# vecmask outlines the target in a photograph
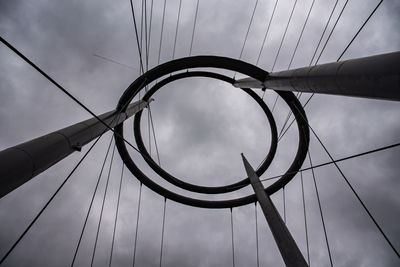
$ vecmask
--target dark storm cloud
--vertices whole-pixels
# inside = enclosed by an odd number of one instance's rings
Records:
[[[101,113],[114,108],[122,92],[138,75],[139,63],[129,1],[0,1],[0,34],[34,61],[96,113]],[[262,159],[269,141],[269,129],[259,108],[244,94],[224,83],[202,79],[191,79],[173,83],[156,94],[152,108],[162,166],[178,177],[203,185],[217,185],[234,182],[245,175],[239,153],[243,152],[255,167]],[[89,117],[85,112],[5,47],[0,46],[0,148],[6,148]],[[68,266],[72,258],[109,139],[108,134],[96,148],[6,262],[7,266]],[[400,109],[398,103],[393,102],[329,96],[315,96],[306,109],[310,123],[335,159],[398,142]],[[398,261],[357,201],[333,165],[315,170],[335,266],[397,266]],[[163,266],[221,266],[232,264],[229,210],[198,209],[167,201]],[[400,202],[398,195],[399,148],[339,164],[345,174],[395,245],[400,248],[400,233],[397,225]],[[238,58],[255,1],[217,1],[201,0],[192,55],[210,54]],[[0,254],[5,252],[77,162],[83,151],[60,163],[2,199],[0,203]],[[400,37],[398,33],[400,3],[386,0],[345,55],[345,59],[400,50]],[[138,266],[159,265],[163,199],[144,186],[136,258]],[[113,258],[113,266],[131,266],[136,218],[139,183],[125,170]],[[334,62],[378,1],[350,0],[319,62]],[[254,205],[234,209],[235,259],[238,266],[255,265]],[[108,264],[121,166],[121,160],[116,153],[101,227],[95,262],[96,266]],[[310,239],[311,264],[318,267],[329,264],[311,173],[307,171],[304,176]],[[308,66],[335,0],[317,1],[291,67]],[[271,70],[294,0],[279,2],[259,66]],[[287,223],[302,252],[306,253],[300,185],[300,180],[298,176],[286,188]],[[242,59],[251,63],[256,61],[272,10],[274,1],[259,1]],[[109,163],[108,160],[77,258],[77,266],[89,266]],[[298,2],[275,68],[279,70],[287,68],[311,1]],[[175,58],[188,56],[196,2],[183,0],[175,54]],[[292,128],[279,145],[277,157],[263,178],[283,173],[293,159],[297,143],[296,126]],[[271,266],[284,265],[259,209],[260,264]],[[167,2],[161,57],[161,63],[172,59],[178,4],[177,0]],[[149,64],[151,68],[157,64],[163,1],[154,0],[154,4]],[[314,164],[330,160],[313,137],[310,146]],[[280,99],[275,112],[279,130],[289,109]],[[131,152],[142,168],[162,184],[166,184],[145,166],[137,153]],[[283,212],[282,193],[278,192],[273,198],[279,210]],[[136,68],[130,69],[92,55],[97,54]],[[147,113],[143,112],[143,136],[147,144]],[[267,92],[265,99],[270,106],[274,103],[275,94]],[[134,1],[137,20],[140,23],[140,1]],[[345,1],[340,1],[332,19],[337,17]],[[126,127],[127,137],[132,139],[130,120]],[[250,190],[243,191],[225,196],[239,196]]]

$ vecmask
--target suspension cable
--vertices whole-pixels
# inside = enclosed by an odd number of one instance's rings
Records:
[[[235,255],[234,250],[235,252],[234,245],[234,236],[233,223],[233,219],[232,208],[230,208],[230,217],[231,221],[230,219],[231,225],[231,236],[232,252],[232,266],[235,267]]]
[[[370,154],[396,147],[400,146],[400,143],[396,143],[391,145],[382,147],[364,152],[345,157],[335,160],[331,160],[331,161],[315,165],[312,167],[308,167],[298,170],[300,171],[294,172],[290,172],[287,174],[293,174],[299,172],[313,169],[332,164],[340,162],[351,159]],[[274,176],[267,178],[261,179],[261,182],[282,177],[285,174],[281,174],[281,175]]]
[[[111,146],[113,139],[112,135],[108,146],[107,151],[105,155],[102,165],[96,184],[87,213],[86,214],[85,220],[80,234],[79,240],[75,249],[74,255],[71,263],[71,267],[74,265],[76,259],[77,253],[79,249],[82,239],[83,235],[88,219],[92,206],[95,197],[97,192],[98,187],[105,165]]]
[[[303,177],[303,173],[304,172],[300,171],[301,185],[302,198],[303,210],[304,217],[305,235],[306,239],[307,255],[307,260],[309,267],[310,265],[310,260],[309,245],[308,230],[307,226],[307,222],[305,198],[304,189]]]
[[[151,110],[149,108],[149,112],[152,129],[154,142],[155,144],[156,152],[159,165],[160,167],[161,165],[159,153],[157,141],[155,131],[155,129],[152,116]]]
[[[318,63],[326,47],[328,42],[329,42],[330,38],[334,31],[337,25],[337,24],[341,17],[349,1],[350,0],[346,0],[346,1],[341,10],[327,38],[327,39],[324,44],[323,47],[320,52],[316,62],[315,65]]]
[[[138,48],[140,62],[140,66],[143,73],[144,73],[143,63],[142,59],[142,55],[141,46],[140,46],[138,33],[136,21],[134,9],[132,0],[130,0],[131,9],[132,17],[133,20],[135,33],[137,46]]]
[[[278,100],[278,96],[280,95],[277,95],[274,102],[271,112],[272,114],[276,106]]]
[[[257,267],[259,267],[259,245],[258,230],[258,226],[257,209],[257,200],[255,203],[255,225],[256,241],[256,253],[257,263]]]
[[[314,130],[306,120],[307,125],[310,129],[329,157],[345,181],[366,212],[375,225],[378,229],[386,241],[392,249],[396,255],[400,258],[400,254],[399,253],[389,239],[375,219],[358,194],[347,178],[330,153],[319,137]],[[303,116],[301,113],[299,114]]]
[[[322,34],[319,40],[318,44],[316,48],[309,64],[311,66],[317,52],[323,38],[323,36],[324,36],[328,26],[330,22],[334,12],[338,3],[338,0],[336,0],[333,8],[331,12],[327,22],[325,26]]]
[[[160,64],[160,60],[162,47],[163,34],[164,28],[165,15],[166,5],[166,0],[164,0],[163,13],[162,18],[161,31],[159,47],[158,60],[158,65]]]
[[[255,3],[254,7],[249,24],[247,30],[243,44],[241,50],[239,57],[239,61],[242,57],[242,55],[247,41],[249,32],[252,24],[255,12],[257,7],[258,1],[259,0],[256,0]]]
[[[124,171],[124,164],[123,162],[122,167],[121,176],[119,186],[117,203],[116,208],[115,218],[114,223],[112,239],[111,253],[110,254],[109,267],[111,267],[113,252],[115,239],[115,235],[117,224],[118,217],[119,211],[120,200],[122,184]]]
[[[146,67],[146,71],[147,71],[149,66],[148,65],[149,53],[148,48],[149,50],[148,43],[148,31],[147,14],[147,2],[148,1],[144,0],[144,19],[145,37],[145,51]]]
[[[166,200],[168,200],[164,197],[163,213],[162,228],[161,242],[160,253],[160,257],[159,266],[161,267],[162,265],[163,248],[164,241],[165,225],[166,209]]]
[[[179,0],[179,4],[177,20],[176,26],[175,37],[174,41],[173,52],[172,59],[176,58],[175,57],[176,45],[178,33],[179,23],[180,19],[181,9],[182,0]]]
[[[147,118],[148,132],[148,142],[149,152],[150,158],[151,156],[151,128],[150,113],[150,109],[147,110],[147,116],[148,114]],[[133,126],[134,128],[134,124],[133,122]]]
[[[136,227],[135,232],[134,245],[133,262],[133,267],[135,266],[136,253],[137,243],[138,231],[139,225],[140,211],[141,203],[142,187],[142,183],[140,183],[139,192],[138,202],[138,206],[136,220]]]
[[[114,144],[111,159],[109,169],[105,187],[102,203],[101,210],[99,218],[99,223],[98,221],[96,236],[93,251],[91,261],[91,266],[93,266],[95,254],[97,246],[98,239],[99,233],[100,228],[103,214],[104,206],[107,194],[110,176],[115,152],[115,142]]]
[[[384,0],[381,0],[374,9],[362,25],[357,32],[353,37],[349,43],[339,57],[337,61],[339,61],[351,45],[361,31],[363,29],[367,22],[368,22],[375,12],[379,7],[383,1]]]
[[[95,57],[97,57],[106,61],[122,66],[130,69],[135,70],[137,71],[138,69],[129,65],[119,62],[113,59],[108,58],[94,53],[95,54],[91,54]]]
[[[151,40],[152,21],[153,17],[153,8],[154,0],[151,0],[150,17],[149,29],[148,40],[148,45],[147,52],[148,50],[146,61],[147,59],[147,69],[145,70],[148,70],[149,65],[148,61],[149,63],[149,56]]]
[[[143,49],[143,36],[144,18],[144,0],[141,0],[141,9],[140,26],[140,49],[142,52],[141,56],[142,54],[143,56],[143,50],[145,54],[147,50]],[[143,64],[142,71],[141,75],[142,74],[146,71],[144,71],[144,66]],[[140,59],[142,60],[144,59]],[[142,62],[144,61],[140,61]],[[146,55],[145,56],[146,58]]]
[[[279,46],[278,51],[274,60],[274,61],[271,72],[273,72],[274,69],[278,58],[287,32],[289,26],[295,9],[298,1],[296,0],[292,8],[288,22],[285,29],[284,34],[282,38]]]
[[[197,0],[195,15],[193,27],[191,39],[191,42],[189,52],[189,56],[191,56],[193,44],[195,31],[197,19],[198,14],[199,4],[200,0]]]
[[[316,193],[319,209],[322,223],[325,239],[330,262],[331,267],[333,267],[333,263],[331,254],[330,249],[327,232],[326,229],[321,203],[318,189],[316,181],[315,174],[313,169],[311,169],[312,175]],[[312,166],[312,162],[311,158],[310,151],[307,152],[310,164],[311,168]]]
[[[283,206],[284,220],[285,225],[286,223],[286,205],[285,190],[285,186],[283,186],[282,191],[283,195],[282,193],[283,202]]]
[[[279,0],[276,0],[274,6],[272,13],[272,14],[268,23],[266,34],[265,33],[264,38],[261,46],[260,51],[257,58],[256,65],[257,66],[259,62],[262,52],[264,48],[267,37],[270,29],[271,23],[273,19],[277,5],[277,4]]]
[[[312,2],[309,10],[305,21],[302,28],[300,35],[298,39],[293,53],[290,60],[288,67],[289,70],[291,66],[294,58],[298,49],[299,44],[301,40],[305,29],[309,19],[311,13],[314,6],[315,0],[312,1]]]
[[[58,193],[66,183],[90,152],[97,143],[101,137],[103,135],[100,135],[84,155],[74,167],[66,178],[61,184],[50,198],[35,217],[29,224],[27,228],[24,231],[14,243],[4,256],[2,257],[0,261],[0,265],[4,262],[9,255],[24,237],[29,230],[30,230],[33,225],[38,219],[44,211],[49,205]]]

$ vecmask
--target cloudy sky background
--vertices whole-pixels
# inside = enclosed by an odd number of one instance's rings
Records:
[[[122,93],[139,74],[139,63],[129,1],[0,1],[0,34],[97,114],[113,109]],[[239,153],[244,152],[252,165],[257,166],[265,156],[269,142],[269,126],[260,109],[245,93],[224,83],[202,78],[193,78],[170,84],[155,94],[152,109],[162,167],[178,177],[200,185],[220,185],[236,181],[246,176]],[[89,118],[88,114],[2,44],[0,50],[0,150]],[[106,134],[49,207],[5,262],[4,266],[69,266],[71,261],[111,135]],[[310,123],[334,157],[339,158],[399,142],[400,130],[400,106],[397,102],[319,95],[314,97],[306,109]],[[359,204],[333,165],[315,169],[334,266],[397,266],[399,261]],[[230,217],[229,210],[209,210],[189,207],[167,200],[163,261],[163,266],[219,266],[232,264]],[[396,247],[400,249],[399,209],[400,148],[390,150],[343,162],[339,165]],[[255,1],[222,1],[200,0],[192,55],[217,55],[238,58],[252,13]],[[88,147],[74,154],[0,200],[0,255],[4,254],[19,236],[84,153]],[[400,3],[395,0],[385,0],[344,56],[345,59],[398,51],[400,47]],[[159,266],[163,198],[143,187],[136,260],[138,266]],[[131,266],[139,187],[138,181],[125,169],[113,256],[112,266]],[[350,0],[323,54],[319,63],[335,61],[378,2],[374,0]],[[256,266],[254,204],[233,209],[236,266]],[[114,158],[94,266],[108,266],[119,182],[122,164],[117,151]],[[329,263],[311,172],[305,171],[304,177],[310,244],[311,265],[326,267]],[[291,67],[308,66],[335,0],[316,0],[315,6]],[[296,176],[286,189],[287,224],[304,255],[306,251],[301,195],[300,177]],[[271,70],[294,0],[280,0],[259,65],[267,70]],[[255,64],[273,7],[274,1],[259,0],[242,59]],[[299,1],[274,70],[286,70],[312,0]],[[103,174],[75,266],[86,266],[90,263],[106,178]],[[175,58],[188,56],[197,0],[186,0],[182,4]],[[283,262],[260,210],[258,214],[260,266],[282,266]],[[281,141],[273,164],[261,178],[282,174],[293,159],[298,139],[294,126]],[[179,0],[167,2],[161,63],[172,59]],[[160,36],[163,1],[154,0],[150,53],[150,68],[157,64]],[[208,198],[202,195],[183,192],[164,182],[151,171],[137,153],[131,151],[132,158],[155,180],[171,189],[193,197]],[[312,136],[310,148],[314,164],[330,161],[328,156]],[[278,130],[282,125],[289,110],[280,99],[274,112]],[[246,195],[250,188],[215,198],[222,199]],[[282,191],[272,197],[279,210],[283,211]],[[126,137],[132,141],[132,119],[125,126]],[[133,67],[129,68],[100,59],[94,53]],[[264,100],[271,107],[276,94],[268,91]],[[140,1],[134,1],[138,24],[140,20]],[[333,16],[334,21],[345,1],[340,0]],[[143,132],[147,132],[147,121],[143,119]]]

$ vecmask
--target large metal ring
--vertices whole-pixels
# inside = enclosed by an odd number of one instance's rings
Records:
[[[204,67],[219,68],[239,72],[256,79],[262,81],[268,76],[267,72],[253,65],[237,60],[223,57],[211,56],[198,56],[179,59],[168,62],[154,68],[138,78],[129,86],[122,96],[117,107],[120,111],[132,100],[139,91],[153,81],[173,72],[183,70],[199,67]],[[198,199],[187,197],[168,190],[157,184],[144,174],[136,165],[131,158],[127,150],[124,140],[118,136],[123,136],[123,124],[119,124],[115,129],[115,137],[117,148],[124,162],[130,171],[145,185],[162,196],[183,204],[205,208],[230,208],[245,205],[250,203],[256,201],[255,195],[249,195],[244,197],[226,200],[219,200],[215,201]],[[299,134],[299,143],[295,158],[286,172],[281,178],[265,189],[266,193],[270,195],[285,186],[296,174],[305,160],[309,142],[309,130],[306,115],[300,103],[292,92],[277,91],[281,98],[287,103],[294,115],[297,123]]]
[[[169,182],[183,189],[194,192],[208,194],[215,194],[231,192],[247,186],[250,182],[248,177],[237,182],[229,185],[209,187],[210,186],[201,186],[185,182],[175,177],[167,172],[154,161],[149,154],[143,142],[140,125],[142,113],[144,113],[141,111],[135,114],[134,125],[134,136],[139,149],[144,159],[156,173]],[[262,163],[256,171],[257,175],[260,176],[267,170],[275,155],[278,141],[276,124],[272,114],[268,107],[265,103],[255,92],[250,89],[241,89],[252,97],[260,106],[263,110],[267,118],[270,125],[271,135],[271,140],[268,153]],[[148,101],[154,93],[167,84],[177,80],[192,77],[206,77],[221,80],[233,84],[235,80],[229,77],[217,73],[198,71],[194,71],[192,72],[185,72],[173,75],[168,77],[154,85],[144,96],[143,100]]]

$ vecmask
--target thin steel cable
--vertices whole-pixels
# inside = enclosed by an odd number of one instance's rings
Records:
[[[305,234],[306,240],[307,256],[307,260],[309,267],[310,265],[310,259],[309,246],[308,229],[307,224],[306,207],[305,197],[304,190],[303,174],[302,171],[300,171],[301,185],[302,198],[303,210],[304,218]]]
[[[267,30],[265,36],[264,36],[262,44],[256,62],[256,66],[258,65],[261,55],[265,45],[270,28],[272,20],[273,20],[275,12],[277,5],[277,4],[279,0],[276,0],[272,13],[272,14],[268,23]]]
[[[391,145],[382,147],[364,152],[345,157],[335,160],[315,165],[312,167],[303,168],[296,172],[291,172],[287,174],[292,174],[297,173],[303,171],[314,169],[328,165],[340,162],[351,159],[370,154],[396,147],[400,146],[400,143],[396,143]],[[271,177],[262,179],[261,182],[282,177],[285,174],[283,174]]]
[[[357,32],[353,37],[349,43],[339,57],[337,61],[339,61],[351,45],[361,31],[363,29],[367,22],[368,22],[375,12],[379,7],[383,1],[384,0],[381,0],[374,9],[362,25]]]
[[[38,219],[44,211],[49,205],[66,183],[72,175],[80,165],[92,149],[97,143],[101,137],[102,136],[99,136],[96,141],[95,141],[84,155],[75,166],[66,178],[57,189],[46,203],[24,231],[0,260],[0,265],[4,262],[9,255],[24,237]]]
[[[182,0],[179,0],[178,16],[177,19],[175,35],[173,50],[172,60],[173,58],[174,60],[175,56],[176,46],[178,33],[180,17],[181,12],[181,8]]]
[[[280,139],[283,133],[283,131],[285,128],[292,114],[292,113],[291,109],[288,113],[288,114],[279,132],[278,136],[278,140]]]
[[[234,250],[235,252],[234,245],[234,236],[233,223],[233,219],[232,208],[230,208],[230,212],[231,226],[231,236],[232,252],[232,266],[235,267],[235,255]]]
[[[121,176],[119,186],[117,203],[116,208],[115,218],[114,223],[112,239],[111,253],[110,254],[109,267],[111,267],[112,261],[113,252],[114,248],[115,238],[115,234],[117,225],[119,209],[121,192],[123,178],[124,170],[124,164],[123,162],[122,167]]]
[[[321,203],[318,189],[315,176],[314,169],[311,169],[312,173],[313,180],[315,188],[318,204],[321,218],[324,234],[328,252],[328,254],[330,262],[330,266],[333,267],[333,263],[331,253],[329,244],[328,237],[325,224],[323,213]],[[311,168],[313,166],[312,163],[310,152],[310,151],[307,152]]]
[[[249,24],[247,30],[243,44],[241,50],[239,57],[239,60],[241,60],[243,53],[248,37],[249,32],[252,24],[255,12],[257,8],[258,0],[256,0],[255,3],[254,7]]]
[[[317,52],[323,38],[325,34],[327,28],[329,24],[335,10],[338,3],[338,0],[336,0],[333,8],[331,12],[327,22],[325,26],[322,34],[320,38],[317,46],[315,50],[311,60],[309,64],[311,66]]]
[[[149,56],[148,45],[148,31],[147,14],[147,1],[145,0],[144,3],[144,15],[145,39],[145,49],[146,55],[145,53],[146,65],[146,72],[148,69],[148,60]],[[147,88],[146,89],[147,91]]]
[[[274,102],[271,112],[272,114],[274,112],[278,99],[279,95],[277,95]]]
[[[166,209],[166,200],[168,200],[164,197],[163,213],[162,228],[161,242],[160,253],[160,257],[159,266],[161,267],[162,265],[163,248],[164,241],[165,225]]]
[[[375,219],[371,213],[362,200],[340,168],[337,163],[337,161],[335,161],[330,153],[319,137],[314,130],[306,120],[308,126],[329,157],[345,181],[366,212],[384,238],[388,244],[392,249],[396,255],[400,258],[400,254],[399,253],[394,246]],[[301,113],[299,115],[303,116]]]
[[[285,185],[282,189],[283,195],[282,193],[283,201],[283,205],[284,221],[286,225],[286,205],[285,190]]]
[[[196,25],[198,13],[199,5],[200,0],[197,0],[195,15],[193,27],[191,39],[191,42],[189,52],[189,56],[191,56],[192,50],[194,39]]]
[[[86,214],[85,220],[80,235],[77,245],[75,249],[73,258],[71,263],[71,267],[75,264],[75,262],[77,255],[83,236],[85,228],[87,224],[88,219],[97,191],[105,165],[111,146],[113,140],[113,136],[111,136],[110,142],[106,153],[103,162],[96,184],[87,213]]]
[[[298,47],[302,37],[307,24],[311,13],[314,6],[315,0],[313,0],[309,10],[305,21],[302,28],[300,35],[298,39],[293,53],[290,60],[288,67],[289,70],[291,66],[294,58],[298,49]]]
[[[143,63],[142,56],[142,52],[141,47],[139,41],[139,37],[138,33],[136,20],[135,15],[134,8],[132,0],[130,0],[131,10],[132,17],[134,25],[134,27],[136,39],[139,55],[140,62],[140,66],[143,73],[144,73]]]
[[[93,54],[93,56],[97,57],[104,60],[121,66],[134,70],[138,71],[138,69],[126,64],[121,63],[115,60],[96,54]]]
[[[264,100],[265,95],[266,91],[265,88],[263,91],[262,100]]]
[[[148,138],[149,154],[151,158],[151,125],[150,116],[150,112],[149,110],[151,109],[148,109],[147,111],[148,119],[147,117],[148,129]]]
[[[257,209],[257,202],[255,202],[255,224],[256,240],[256,253],[257,263],[257,267],[259,267],[259,245],[258,230],[258,226]]]
[[[135,232],[134,245],[133,262],[133,267],[135,266],[136,253],[137,243],[138,231],[139,225],[140,211],[141,203],[142,187],[142,183],[140,183],[139,194],[138,201],[138,205],[136,221],[136,227]]]
[[[279,143],[280,141],[285,135],[288,131],[295,121],[296,119],[294,118],[284,132],[279,136],[278,141]],[[309,98],[308,98],[306,102],[303,106],[303,110],[306,107],[314,95],[314,94],[313,92]],[[302,94],[300,93],[298,98],[299,100]]]
[[[271,71],[272,73],[274,69],[278,58],[287,32],[289,26],[295,9],[297,4],[298,0],[296,0],[292,8],[288,22],[285,29],[284,34],[282,38],[279,46],[278,51],[274,60],[273,66],[272,67]]]
[[[150,17],[149,29],[148,40],[148,46],[147,50],[148,52],[147,57],[146,61],[147,59],[147,67],[146,72],[148,69],[149,65],[148,61],[149,63],[149,57],[151,41],[151,32],[152,28],[153,12],[154,0],[151,0]]]
[[[166,0],[164,0],[163,13],[162,18],[161,31],[159,47],[158,60],[158,65],[160,64],[160,60],[162,47],[163,34],[164,28],[165,15],[166,5]]]
[[[332,35],[337,25],[337,24],[341,17],[349,1],[350,0],[346,0],[346,1],[341,10],[336,20],[334,25],[331,30],[327,38],[327,39],[324,44],[323,47],[320,52],[316,62],[315,65],[318,63]]]
[[[114,144],[111,159],[109,169],[105,187],[104,193],[101,210],[97,227],[96,237],[91,260],[91,266],[93,266],[98,239],[102,218],[104,207],[105,202],[107,194],[110,176],[115,152],[115,148],[116,146],[114,142]]]
[[[141,10],[140,27],[140,49],[143,53],[143,35],[144,18],[144,0],[141,0]],[[142,70],[143,71],[142,74],[145,72],[144,69],[144,64]],[[145,54],[146,52],[146,51],[144,52]],[[143,60],[142,58],[141,60]],[[145,56],[146,58],[146,55]]]
[[[159,165],[160,167],[161,165],[159,153],[157,141],[155,131],[155,129],[152,116],[151,109],[149,109],[150,119],[153,133],[153,137],[155,145],[156,152]]]

